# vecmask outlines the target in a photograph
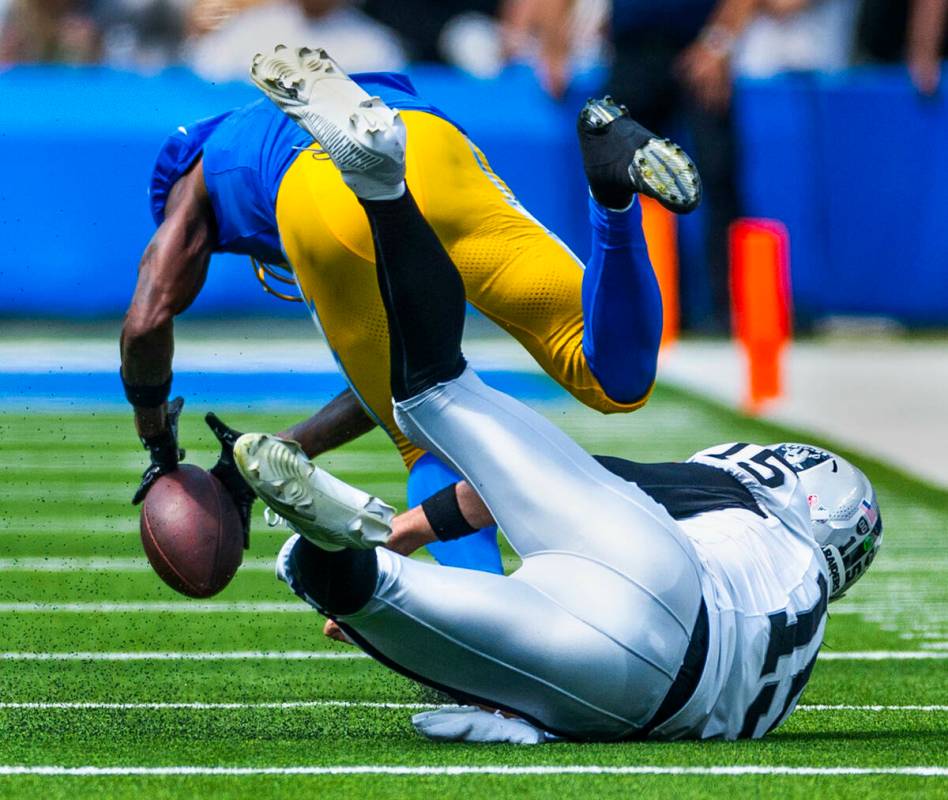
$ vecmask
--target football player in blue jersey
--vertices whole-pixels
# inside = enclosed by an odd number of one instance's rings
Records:
[[[388,329],[375,278],[375,256],[369,224],[336,163],[320,154],[332,133],[300,103],[285,114],[265,99],[237,110],[179,128],[163,146],[152,177],[150,197],[157,230],[141,261],[138,282],[122,331],[122,376],[140,435],[152,461],[134,501],[139,502],[158,476],[175,468],[179,457],[176,427],[181,402],[168,405],[172,376],[173,320],[200,292],[212,252],[250,255],[260,275],[294,283],[319,326],[351,388],[309,420],[285,432],[312,456],[341,444],[380,424],[393,439],[409,471],[408,497],[417,503],[459,477],[444,463],[409,441],[395,425],[390,402]],[[649,194],[676,212],[687,212],[699,202],[701,184],[690,160],[677,146],[646,131],[612,100],[590,101],[579,117],[579,137],[591,189],[590,211],[594,251],[586,266],[522,208],[462,129],[417,94],[406,77],[387,73],[346,76],[324,51],[279,49],[254,67],[254,76],[271,63],[323,65],[327,76],[322,85],[364,109],[365,125],[378,126],[394,113],[411,134],[405,156],[419,208],[461,270],[468,300],[522,343],[548,373],[582,402],[603,412],[630,412],[644,404],[652,388],[661,329],[661,299],[644,241],[637,192]],[[441,563],[501,572],[495,529],[490,527],[477,536],[431,546]],[[213,415],[207,420],[225,448],[214,471],[235,496],[247,526],[252,496],[229,461],[234,432]]]

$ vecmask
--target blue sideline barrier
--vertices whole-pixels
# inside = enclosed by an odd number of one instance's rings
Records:
[[[943,95],[930,101],[916,96],[902,70],[866,70],[831,76],[789,76],[739,85],[735,100],[741,145],[741,184],[748,214],[784,220],[791,233],[794,298],[798,315],[809,319],[829,314],[888,314],[914,324],[948,324],[948,192],[948,103]],[[175,127],[256,98],[256,90],[242,84],[208,85],[180,68],[150,78],[98,68],[24,67],[0,75],[0,316],[110,316],[122,313],[132,290],[138,258],[153,230],[145,193],[154,156],[163,138]],[[583,257],[588,249],[584,183],[573,131],[576,109],[595,88],[593,78],[558,105],[546,98],[527,69],[512,68],[498,81],[479,81],[442,68],[418,66],[411,73],[420,91],[464,125],[527,208]],[[262,294],[245,258],[218,257],[192,313],[297,314],[305,312]]]
[[[23,67],[0,74],[0,240],[5,244],[0,261],[0,314],[59,316],[103,316],[123,313],[134,286],[137,262],[154,229],[145,192],[157,151],[165,137],[178,126],[258,98],[257,89],[241,84],[209,85],[180,68],[149,78],[97,68]],[[586,191],[572,127],[578,100],[561,105],[548,101],[527,69],[511,70],[502,88],[435,67],[412,72],[420,91],[460,122],[531,211],[579,252],[587,252]],[[246,258],[215,257],[206,285],[192,311],[209,315],[221,312],[301,314],[301,307],[276,300],[262,293]]]
[[[790,230],[793,292],[797,315],[812,319],[830,314],[887,315],[916,325],[948,324],[948,104],[945,91],[932,99],[918,96],[902,68],[857,69],[836,75],[793,75],[742,83],[736,99],[741,144],[742,187],[749,215],[781,219]]]

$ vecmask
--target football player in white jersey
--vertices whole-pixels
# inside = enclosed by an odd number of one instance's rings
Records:
[[[460,348],[465,311],[463,284],[451,260],[418,210],[404,180],[404,131],[397,116],[319,89],[318,76],[279,75],[267,92],[279,105],[307,104],[329,132],[321,143],[363,205],[373,232],[379,288],[386,309],[391,340],[391,380],[396,421],[409,439],[452,464],[465,478],[404,515],[311,464],[297,444],[265,434],[245,434],[234,446],[238,467],[256,493],[297,531],[280,552],[277,572],[293,591],[339,625],[365,651],[394,670],[447,693],[465,705],[416,716],[416,728],[434,740],[538,742],[554,737],[588,740],[761,737],[789,715],[807,682],[822,641],[828,601],[841,595],[868,568],[882,541],[882,524],[874,491],[864,475],[837,455],[806,445],[725,444],[700,452],[684,463],[644,464],[590,455],[546,419],[507,395],[486,386],[466,364]],[[380,545],[406,550],[446,530],[475,529],[495,520],[524,563],[512,576],[502,576],[417,562]],[[317,83],[305,100],[295,90],[307,80]]]

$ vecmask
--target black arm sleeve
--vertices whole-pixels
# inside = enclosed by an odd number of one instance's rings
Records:
[[[426,517],[436,536],[441,541],[450,541],[474,533],[477,529],[470,525],[462,513],[457,499],[456,490],[457,483],[453,483],[437,492],[425,500],[421,505]]]

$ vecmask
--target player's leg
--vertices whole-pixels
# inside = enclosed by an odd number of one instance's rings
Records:
[[[580,574],[594,607],[598,596],[611,591],[609,608],[597,619],[585,619],[525,580],[466,570],[448,569],[399,556],[384,550],[326,552],[300,538],[288,542],[278,558],[278,573],[298,596],[337,621],[356,643],[391,669],[451,694],[457,701],[506,709],[558,734],[581,738],[616,739],[649,724],[667,696],[688,643],[674,630],[667,634],[678,661],[670,668],[662,663],[667,655],[650,650],[647,633],[653,601],[627,584],[617,586],[608,569],[589,563],[589,574]],[[576,582],[577,574],[567,565],[551,563],[545,566],[549,582]]]
[[[433,458],[420,461],[424,453],[404,436],[394,422],[389,384],[389,349],[387,324],[376,280],[371,234],[364,212],[332,162],[303,152],[293,163],[281,182],[276,211],[283,245],[291,261],[303,297],[345,377],[370,414],[391,437],[409,470],[408,491],[412,504],[426,498],[420,494],[430,487],[434,492],[459,477],[447,477],[448,468]],[[435,545],[429,549],[441,564],[498,572],[502,570],[494,527],[453,542]],[[430,115],[417,113],[406,116],[410,131],[417,120]],[[410,180],[414,174],[420,155],[407,166]]]
[[[646,396],[653,384],[662,329],[662,307],[659,287],[650,261],[642,223],[642,208],[635,193],[645,193],[676,213],[688,213],[700,203],[701,183],[694,165],[676,144],[659,138],[630,118],[626,109],[608,98],[588,101],[580,113],[577,127],[586,176],[590,187],[589,216],[592,233],[592,248],[583,279],[582,298],[584,317],[583,350],[592,371],[610,398],[627,403]]]
[[[397,420],[410,439],[451,462],[481,495],[525,563],[515,578],[418,570],[419,565],[385,554],[392,566],[381,571],[375,595],[358,613],[339,618],[367,650],[467,699],[492,702],[523,714],[553,731],[582,736],[621,735],[622,724],[632,730],[652,720],[678,678],[683,662],[699,657],[702,598],[697,558],[686,538],[664,510],[636,488],[616,478],[551,423],[512,398],[484,385],[466,365],[460,347],[464,318],[463,283],[446,253],[407,191],[401,199],[362,202],[372,228],[379,284],[390,327],[392,387]],[[619,693],[595,688],[618,669],[629,680]],[[461,595],[460,608],[449,595]]]
[[[664,509],[638,489],[609,472],[552,423],[514,399],[483,384],[465,364],[460,347],[464,318],[464,297],[462,280],[434,233],[420,213],[409,191],[401,198],[389,201],[362,201],[373,231],[380,291],[387,311],[390,332],[393,396],[396,401],[396,420],[411,440],[453,465],[481,495],[514,548],[525,557],[556,550],[579,559],[596,559],[613,565],[633,581],[647,581],[656,564],[661,564],[670,585],[694,586],[698,561],[690,544]],[[678,628],[690,628],[696,612],[693,595],[669,599],[669,611]],[[649,560],[640,555],[647,548]]]
[[[592,230],[592,250],[586,265],[582,286],[583,323],[582,350],[591,371],[607,396],[619,403],[635,403],[648,396],[655,379],[663,322],[661,293],[650,261],[642,227],[642,210],[637,198],[621,210],[607,208],[590,195],[589,202],[589,217]]]
[[[404,114],[413,124],[407,152],[422,166],[408,177],[415,199],[462,274],[469,301],[518,339],[550,375],[588,406],[605,412],[630,411],[643,404],[653,381],[662,323],[660,294],[648,256],[637,203],[629,207],[632,191],[643,186],[628,177],[629,161],[654,138],[613,105],[612,115],[598,128],[580,131],[591,183],[603,190],[606,201],[621,195],[622,210],[610,210],[598,202],[591,202],[592,253],[585,268],[558,238],[537,222],[517,201],[477,148],[445,121],[415,112]],[[678,210],[685,210],[696,198],[697,182],[687,200]],[[615,176],[621,165],[626,166],[626,186]]]

